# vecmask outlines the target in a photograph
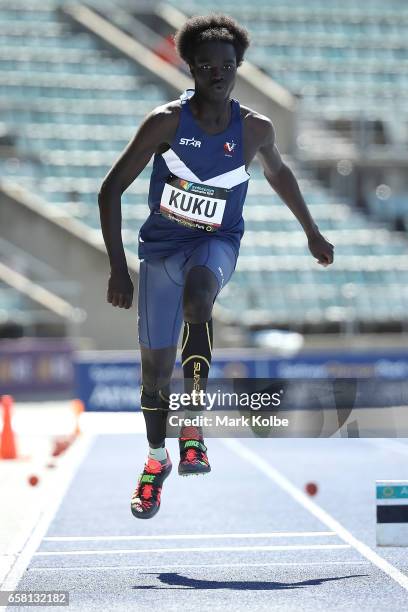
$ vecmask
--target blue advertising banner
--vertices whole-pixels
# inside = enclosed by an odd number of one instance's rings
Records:
[[[82,400],[87,410],[94,411],[132,411],[140,408],[140,377],[141,371],[139,355],[131,360],[122,360],[118,357],[114,360],[101,358],[97,361],[78,359],[75,364],[76,397]]]
[[[358,379],[357,397],[361,406],[403,405],[408,402],[408,351],[398,350],[338,352],[334,351],[320,352],[302,352],[290,358],[272,357],[265,352],[243,349],[237,350],[230,349],[214,351],[210,374],[210,379],[302,379],[306,382],[315,379]],[[87,410],[100,411],[132,411],[140,409],[140,382],[141,374],[140,355],[139,351],[121,352],[109,352],[101,351],[77,353],[75,361],[75,378],[76,396],[84,402]],[[180,380],[183,375],[180,363],[177,362],[172,380]]]
[[[0,395],[8,394],[19,400],[43,397],[48,394],[53,397],[60,396],[71,397],[74,389],[73,347],[69,340],[63,339],[22,338],[13,340],[0,340]]]

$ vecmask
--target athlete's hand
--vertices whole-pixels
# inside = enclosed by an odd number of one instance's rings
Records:
[[[333,263],[334,255],[334,246],[324,238],[320,232],[317,229],[314,233],[308,236],[308,245],[309,249],[313,256],[317,259],[317,263],[325,267]]]
[[[133,299],[133,293],[134,289],[132,281],[128,272],[126,271],[113,271],[112,269],[110,276],[107,294],[107,301],[113,305],[111,306],[117,306],[121,308],[129,309],[131,307]]]

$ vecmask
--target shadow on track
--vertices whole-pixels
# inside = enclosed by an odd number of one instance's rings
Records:
[[[158,579],[162,584],[174,587],[188,588],[193,589],[219,589],[242,590],[271,590],[294,589],[312,586],[318,586],[326,582],[359,577],[365,577],[368,575],[353,575],[328,578],[320,578],[291,583],[262,581],[234,581],[228,580],[224,581],[206,580],[201,580],[187,577],[174,573],[163,573],[149,572],[142,575],[156,575]],[[162,589],[166,587],[149,585],[144,586],[140,585],[131,587],[136,590],[141,589],[151,590],[152,589]]]

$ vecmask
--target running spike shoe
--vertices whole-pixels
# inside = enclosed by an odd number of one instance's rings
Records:
[[[172,464],[166,448],[167,458],[167,462],[164,464],[152,458],[148,458],[143,471],[139,478],[136,488],[132,496],[131,503],[131,509],[132,513],[136,518],[147,519],[152,518],[158,511],[160,507],[161,490],[164,481],[168,476],[172,469]]]
[[[206,454],[207,448],[204,444],[204,441],[197,428],[191,427],[185,427],[182,431],[179,440],[180,456],[180,460],[178,468],[178,473],[183,476],[204,474],[210,472],[211,469],[208,458]]]

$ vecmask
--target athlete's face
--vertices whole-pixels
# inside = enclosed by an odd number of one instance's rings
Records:
[[[195,82],[195,89],[203,94],[208,98],[219,101],[224,99],[228,99],[230,94],[234,87],[237,69],[236,58],[236,53],[233,45],[225,42],[213,42],[209,41],[198,46],[196,52],[193,65],[189,67]]]

